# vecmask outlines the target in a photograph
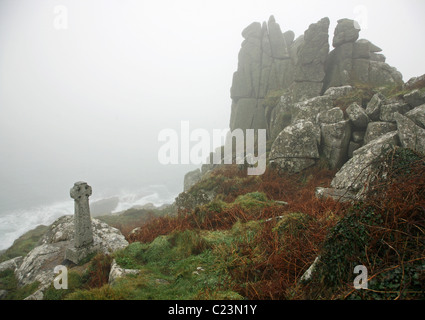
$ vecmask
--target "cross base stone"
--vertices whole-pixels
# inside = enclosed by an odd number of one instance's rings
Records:
[[[77,264],[83,260],[83,259],[89,255],[98,251],[94,246],[90,245],[90,246],[79,248],[71,247],[66,249],[65,255],[65,259],[66,259],[76,264]]]

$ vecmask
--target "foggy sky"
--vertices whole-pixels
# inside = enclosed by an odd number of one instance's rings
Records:
[[[0,211],[67,198],[74,181],[87,181],[93,188],[93,195],[140,188],[152,184],[164,184],[176,191],[182,191],[184,173],[197,166],[161,165],[156,157],[159,149],[158,134],[164,128],[180,129],[180,121],[190,121],[191,128],[227,129],[230,116],[230,90],[233,72],[237,70],[237,58],[242,40],[241,31],[253,21],[267,21],[272,13],[283,30],[293,30],[298,37],[313,23],[326,16],[330,18],[330,43],[337,19],[350,18],[360,21],[362,30],[359,38],[366,38],[382,48],[389,64],[397,68],[403,75],[405,80],[425,73],[425,48],[423,39],[425,2],[421,0],[400,1],[302,1],[190,0],[186,1],[72,0],[0,0]],[[60,31],[54,27],[56,6],[65,6],[68,16],[68,28]]]

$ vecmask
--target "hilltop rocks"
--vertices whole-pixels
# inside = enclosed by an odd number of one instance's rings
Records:
[[[360,26],[353,20],[343,18],[337,22],[332,43],[335,48],[329,53],[329,18],[324,18],[310,25],[303,35],[296,38],[294,32],[290,31],[283,32],[273,16],[265,23],[254,22],[242,31],[244,39],[239,53],[238,68],[234,74],[231,90],[232,105],[231,110],[230,129],[267,129],[268,139],[275,139],[286,126],[299,120],[307,119],[316,123],[317,110],[326,118],[325,112],[333,108],[332,102],[353,89],[348,85],[353,82],[367,83],[378,86],[403,83],[401,74],[395,69],[385,63],[385,57],[379,53],[383,50],[366,39],[359,39]],[[386,109],[381,119],[381,108],[385,102],[380,95],[376,95],[366,110],[354,107],[349,114],[351,120],[358,129],[364,129],[369,121],[393,121],[390,114],[400,110],[391,111],[388,115]],[[322,95],[328,97],[323,99],[327,106],[310,110],[299,103],[313,99],[320,100]],[[282,99],[273,105],[265,103],[269,96],[281,92]],[[411,96],[406,99],[416,99],[418,104],[422,96]],[[327,119],[335,123],[339,121]],[[337,116],[336,112],[331,115]]]
[[[325,89],[331,87],[339,86],[348,84],[353,81],[372,84],[378,86],[388,84],[402,84],[402,75],[394,68],[385,63],[385,57],[377,53],[382,51],[379,47],[364,39],[358,40],[360,28],[357,22],[349,19],[340,19],[334,32],[333,45],[335,49],[331,51],[328,57],[326,65],[326,72]]]

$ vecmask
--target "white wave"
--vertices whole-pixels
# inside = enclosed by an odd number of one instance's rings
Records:
[[[42,206],[24,210],[17,210],[5,213],[0,216],[0,250],[6,249],[11,246],[16,239],[28,231],[31,230],[40,225],[50,225],[58,218],[64,215],[68,215],[73,214],[74,206],[72,201],[52,203],[52,205]]]

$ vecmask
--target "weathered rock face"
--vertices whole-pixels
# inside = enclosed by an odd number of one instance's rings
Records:
[[[42,293],[53,281],[55,277],[54,268],[64,262],[65,251],[74,241],[74,216],[63,216],[54,222],[40,241],[39,245],[26,255],[19,266],[14,272],[20,286],[32,283],[36,280],[40,282],[39,290],[29,299],[42,299],[43,295]],[[115,251],[127,247],[128,243],[118,229],[113,228],[102,222],[96,219],[92,219],[93,245],[97,252],[101,252],[109,254]]]
[[[326,70],[325,88],[341,86],[355,82],[367,83],[379,86],[387,84],[403,84],[402,75],[394,68],[385,63],[385,57],[377,53],[382,51],[379,47],[364,39],[358,40],[360,28],[357,22],[349,19],[341,19],[338,22],[334,35],[333,42],[334,50],[329,53]]]
[[[292,87],[296,101],[300,101],[317,96],[321,93],[325,76],[325,64],[329,51],[329,38],[328,31],[330,23],[329,18],[323,18],[318,22],[310,25],[304,34],[303,42],[300,46],[297,53],[297,62],[295,68],[295,82]]]
[[[425,153],[425,129],[422,128],[416,125],[415,122],[404,116],[398,113],[394,113],[394,117],[396,121],[400,139],[401,144],[404,148],[408,148],[417,151],[421,153]]]
[[[417,125],[423,128],[425,128],[425,104],[415,108],[412,110],[406,113],[405,116],[414,121],[416,124]]]
[[[370,170],[370,165],[375,161],[390,147],[399,145],[398,134],[396,131],[388,133],[357,150],[353,152],[353,157],[348,161],[344,165],[339,172],[337,172],[334,179],[332,180],[331,187],[337,189],[345,189],[354,192],[358,192],[363,187],[367,180]]]
[[[366,113],[364,109],[356,103],[352,103],[347,109],[346,112],[353,125],[356,129],[362,129],[366,128],[370,120]]]
[[[387,133],[397,130],[397,126],[395,124],[387,122],[372,122],[368,125],[364,138],[364,143],[367,144],[372,141],[378,138]]]
[[[267,23],[261,24],[257,22],[250,24],[242,33],[244,40],[238,58],[238,68],[234,75],[231,89],[232,109],[230,128],[233,130],[237,128],[246,129],[267,129],[267,125],[265,109],[263,105],[263,100],[268,91],[285,88],[289,86],[293,80],[294,65],[291,59],[290,49],[293,44],[294,34],[290,31],[283,33],[272,15]]]
[[[345,89],[353,89],[348,85],[354,82],[367,83],[379,86],[389,84],[403,84],[402,77],[399,72],[385,63],[385,57],[379,53],[382,49],[365,39],[359,39],[360,27],[355,21],[348,19],[339,20],[334,33],[333,43],[334,49],[329,53],[329,18],[324,18],[310,25],[303,35],[295,39],[295,34],[291,31],[283,32],[272,15],[267,23],[252,22],[242,33],[244,39],[239,54],[238,68],[234,75],[231,91],[232,105],[230,124],[230,129],[267,129],[268,138],[274,140],[285,127],[303,118],[303,114],[291,119],[291,110],[299,108],[298,103],[315,98],[323,94],[334,99],[346,93]],[[366,110],[356,109],[361,115],[360,119],[351,120],[366,129],[367,122],[379,120],[383,103],[382,97],[378,94]],[[268,93],[277,91],[282,92],[282,100],[275,106],[263,106]],[[341,90],[326,91],[336,87],[346,88]],[[317,118],[312,109],[310,119]],[[334,106],[330,105],[327,109],[319,112],[330,110]]]
[[[365,111],[368,117],[373,121],[378,121],[380,117],[381,107],[384,103],[386,99],[385,98],[381,93],[376,93],[368,104]]]
[[[287,127],[281,132],[273,144],[270,153],[270,161],[274,163],[284,170],[295,173],[315,164],[316,161],[319,157],[318,145],[320,140],[320,130],[318,126],[309,121],[300,121]]]
[[[351,134],[351,127],[349,121],[340,121],[340,122],[329,124],[321,124],[322,144],[323,155],[325,156],[332,168],[336,168],[340,167],[344,164],[347,159],[348,155],[348,147],[350,142]]]

